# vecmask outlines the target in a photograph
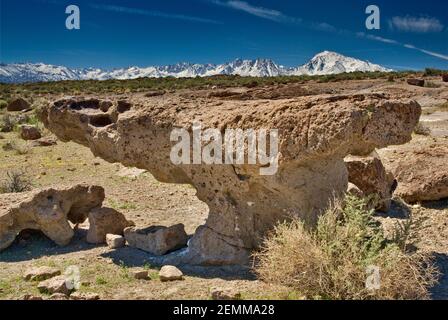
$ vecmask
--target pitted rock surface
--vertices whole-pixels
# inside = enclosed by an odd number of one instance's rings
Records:
[[[73,141],[89,147],[94,154],[110,162],[119,162],[126,166],[148,170],[159,181],[171,183],[185,183],[193,185],[197,191],[197,197],[209,206],[209,216],[205,225],[198,228],[187,249],[165,261],[169,264],[242,264],[248,262],[250,250],[259,246],[264,236],[279,221],[293,217],[301,218],[312,224],[333,198],[340,196],[347,190],[348,178],[344,157],[349,154],[366,155],[378,148],[410,142],[412,132],[420,117],[421,109],[417,102],[409,100],[393,100],[382,94],[332,96],[328,95],[272,100],[257,99],[249,100],[239,100],[222,97],[198,96],[188,99],[172,94],[150,97],[134,96],[125,101],[95,98],[69,98],[57,101],[41,110],[40,116],[46,127],[64,141]],[[174,128],[184,128],[191,131],[194,122],[200,122],[203,129],[216,128],[224,132],[226,128],[243,129],[277,129],[279,133],[279,145],[278,170],[273,176],[263,176],[259,174],[260,165],[175,165],[170,160],[170,152],[175,142],[170,141],[170,134]]]
[[[91,209],[101,206],[105,196],[103,187],[80,184],[69,187],[64,187],[47,188],[29,192],[19,193],[0,194],[0,251],[12,244],[16,237],[21,231],[29,229],[40,230],[57,244],[62,246],[68,244],[74,235],[74,231],[70,225],[69,221],[75,224],[80,223],[85,221]]]

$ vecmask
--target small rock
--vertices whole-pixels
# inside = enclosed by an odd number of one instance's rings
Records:
[[[106,237],[106,242],[109,248],[114,249],[121,248],[125,246],[125,239],[123,236],[119,235],[111,234],[107,234]]]
[[[87,242],[95,244],[106,243],[106,234],[115,234],[117,235],[122,234],[124,229],[133,225],[133,222],[127,221],[123,214],[113,209],[105,207],[93,209],[89,214],[89,221],[90,225],[87,236]]]
[[[57,143],[56,139],[49,137],[44,137],[37,140],[35,140],[30,144],[34,147],[46,147],[56,145]]]
[[[448,82],[448,73],[446,73],[442,75],[442,81],[444,82]]]
[[[170,281],[182,280],[183,278],[183,274],[177,267],[169,265],[165,265],[167,266],[163,266],[159,272],[159,276],[161,281],[163,282]]]
[[[8,142],[5,143],[2,147],[3,150],[6,151],[12,151],[14,148],[12,143],[8,141]]]
[[[43,300],[43,298],[39,296],[35,296],[30,294],[27,294],[22,297],[22,300],[27,300],[32,301]]]
[[[125,166],[121,167],[117,173],[117,176],[122,177],[128,178],[132,180],[134,180],[146,172],[146,170],[144,170],[136,168],[132,168],[124,167]]]
[[[55,268],[54,268],[43,266],[44,267],[33,268],[26,271],[24,275],[24,279],[28,281],[43,281],[51,278],[57,276],[61,275],[61,271]]]
[[[41,138],[41,134],[39,130],[36,126],[30,125],[21,125],[20,128],[20,135],[22,139],[27,140],[36,140]]]
[[[69,296],[65,294],[61,293],[56,293],[52,294],[49,298],[49,300],[69,300]]]
[[[145,280],[149,279],[148,271],[146,270],[134,270],[136,271],[132,271],[133,277],[136,279],[141,280]]]
[[[67,282],[65,276],[58,276],[41,282],[37,286],[40,292],[43,292],[51,294],[58,293],[62,293],[68,295],[69,295],[71,290],[68,287],[68,280]]]
[[[241,293],[238,291],[232,288],[226,288],[228,289],[220,288],[213,288],[211,291],[211,296],[213,300],[240,300],[241,298]]]
[[[101,297],[97,294],[93,293],[87,293],[75,292],[70,295],[70,299],[73,300],[99,300],[100,298]]]
[[[418,86],[423,87],[424,87],[425,83],[425,80],[424,79],[420,79],[410,78],[411,79],[407,79],[407,83],[410,85]]]
[[[21,111],[26,110],[30,108],[30,104],[24,99],[22,98],[18,98],[13,100],[8,104],[7,109],[7,111]]]

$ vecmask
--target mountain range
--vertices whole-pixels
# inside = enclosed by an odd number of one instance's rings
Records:
[[[0,82],[7,83],[44,82],[66,80],[96,80],[119,79],[133,79],[145,77],[190,77],[220,75],[234,75],[260,77],[267,77],[283,75],[325,75],[359,71],[363,72],[376,71],[388,72],[393,71],[379,65],[349,57],[330,51],[322,51],[305,64],[294,68],[287,68],[277,64],[269,59],[263,59],[247,60],[237,59],[231,62],[222,64],[203,64],[181,63],[166,66],[132,67],[109,70],[96,68],[74,69],[62,66],[58,66],[41,63],[28,63],[0,64]]]

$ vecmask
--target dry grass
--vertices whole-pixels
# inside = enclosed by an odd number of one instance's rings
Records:
[[[25,172],[21,171],[10,171],[6,173],[6,177],[0,186],[0,193],[18,193],[27,191],[31,190],[32,186],[30,179],[27,176]]]
[[[386,240],[381,227],[372,217],[373,211],[366,210],[366,201],[348,195],[343,204],[336,204],[321,216],[315,229],[310,230],[300,221],[279,224],[273,233],[265,242],[262,250],[256,256],[257,263],[255,270],[260,279],[273,284],[288,286],[309,298],[316,299],[424,299],[429,298],[428,289],[437,283],[439,275],[430,255],[426,253],[409,253],[403,251],[401,241],[407,234],[398,235],[394,241]],[[379,268],[380,273],[379,288],[373,289],[365,285],[369,280],[367,269],[372,266]]]

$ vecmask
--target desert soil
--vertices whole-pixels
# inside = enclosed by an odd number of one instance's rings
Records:
[[[182,268],[186,280],[163,283],[158,280],[158,267],[148,264],[148,254],[135,248],[110,249],[105,245],[92,245],[84,242],[88,223],[78,226],[74,240],[67,247],[59,247],[39,233],[22,234],[11,247],[0,253],[0,299],[19,299],[26,294],[41,295],[36,288],[36,283],[23,281],[23,273],[31,266],[55,266],[64,271],[68,266],[75,265],[80,269],[82,286],[79,291],[98,293],[102,299],[209,299],[212,287],[237,288],[241,293],[243,299],[296,299],[301,297],[284,287],[272,287],[256,279],[249,269],[238,267],[196,267]],[[195,190],[187,185],[164,184],[157,181],[148,173],[109,163],[94,157],[88,149],[77,144],[58,141],[57,145],[48,147],[29,147],[24,154],[0,149],[0,181],[10,170],[24,170],[32,180],[34,188],[65,184],[74,184],[82,182],[103,186],[106,191],[105,205],[117,209],[139,226],[185,224],[187,233],[191,234],[207,219],[208,207],[195,197]],[[414,136],[413,143],[421,144],[436,138],[448,144],[448,85],[434,80],[440,88],[423,88],[410,86],[401,81],[393,83],[382,80],[364,80],[333,83],[308,83],[301,86],[308,92],[333,94],[383,92],[397,98],[411,98],[417,100],[423,107],[422,123],[431,129],[431,136]],[[435,299],[448,299],[448,199],[436,202],[415,204],[406,208],[412,211],[414,218],[422,222],[413,235],[417,247],[434,252],[443,275],[439,285],[431,290]],[[286,85],[281,87],[249,89],[231,89],[240,92],[251,90],[253,96],[266,92],[279,92],[275,99],[284,98],[300,92],[295,84],[290,88]],[[19,138],[16,132],[1,134],[0,146],[10,141],[22,145],[27,144]],[[152,280],[135,280],[131,274],[132,269],[148,268]],[[405,219],[396,205],[385,219]],[[204,90],[192,92],[179,91],[179,100],[184,99],[187,94],[193,96],[208,94]],[[400,147],[388,147],[389,151]]]

